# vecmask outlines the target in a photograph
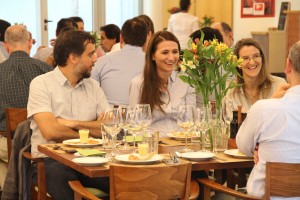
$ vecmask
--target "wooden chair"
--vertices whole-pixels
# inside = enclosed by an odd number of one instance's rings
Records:
[[[199,194],[199,188],[198,184],[195,180],[191,181],[191,163],[186,163],[184,164],[169,166],[132,166],[110,165],[110,199],[114,200],[115,199],[165,199],[197,199]],[[81,184],[79,181],[69,181],[69,184],[74,191],[74,200],[79,200],[83,199],[92,200],[100,200],[87,191]]]
[[[8,155],[10,159],[10,157],[12,149],[12,143],[13,135],[16,130],[16,129],[19,124],[27,119],[27,109],[23,108],[7,108],[5,109],[6,117],[6,131],[7,139]],[[44,200],[48,199],[50,200],[51,198],[49,194],[47,194],[46,185],[46,179],[45,172],[44,159],[42,158],[33,158],[30,152],[23,152],[23,157],[32,161],[36,162],[37,170],[38,175],[37,173],[38,180],[37,187],[34,185],[32,185],[32,194],[31,192],[32,199]]]
[[[206,200],[210,200],[211,198],[210,194],[211,190],[217,191],[236,197],[243,199],[252,200],[270,200],[270,196],[289,197],[300,197],[300,163],[295,164],[293,163],[277,163],[267,162],[266,166],[265,195],[264,198],[258,198],[245,194],[241,193],[217,183],[209,179],[200,179],[198,180],[200,184],[204,191],[202,198]]]
[[[191,174],[191,163],[185,163],[183,164],[174,165],[168,166],[135,166],[113,165],[110,166],[110,199],[116,199],[120,200],[125,199],[149,199],[147,200],[156,199],[189,199],[190,188]]]
[[[7,144],[8,160],[8,162],[10,157],[12,148],[12,142],[13,136],[18,124],[26,120],[27,118],[27,109],[23,108],[5,108],[6,120],[6,130]]]

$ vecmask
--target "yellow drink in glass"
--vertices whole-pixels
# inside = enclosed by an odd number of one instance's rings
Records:
[[[140,157],[146,157],[148,155],[149,151],[149,144],[147,143],[139,143],[138,146],[138,153]]]
[[[79,130],[79,134],[80,142],[83,143],[87,143],[88,142],[89,134],[89,130]]]

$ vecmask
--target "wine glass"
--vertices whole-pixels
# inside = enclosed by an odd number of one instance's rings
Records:
[[[201,135],[201,150],[204,151],[205,151],[205,148],[207,139],[207,135],[206,133],[209,129],[211,125],[212,116],[211,115],[211,109],[208,108],[204,106],[201,108],[197,108],[197,112],[196,117],[195,124],[198,130],[200,131]]]
[[[115,155],[116,153],[116,141],[117,135],[121,130],[121,125],[120,121],[121,117],[120,116],[120,112],[118,108],[113,108],[105,111],[103,119],[103,124],[102,126],[104,131],[110,135],[111,135],[112,139],[112,155]]]
[[[222,113],[224,122],[228,125],[230,125],[231,120],[232,122],[233,114],[232,115],[233,108],[233,104],[231,100],[227,99],[225,100],[224,100],[222,108]]]
[[[127,150],[129,149],[129,145],[128,145],[126,137],[127,137],[128,129],[128,127],[130,116],[131,115],[127,113],[133,112],[133,108],[132,106],[122,105],[117,109],[119,109],[120,117],[120,126],[124,131],[124,135],[125,141],[123,146],[123,150]]]
[[[143,131],[147,130],[151,124],[152,123],[152,119],[151,108],[149,104],[137,104],[136,107],[136,114],[138,115],[137,117],[140,121],[142,128]]]
[[[126,115],[127,125],[128,133],[132,135],[133,137],[133,142],[134,150],[133,150],[135,153],[136,141],[136,136],[138,132],[142,130],[142,126],[140,122],[141,120],[141,115],[138,114],[135,107],[129,107],[131,108],[127,110],[127,117]]]
[[[191,129],[193,128],[195,120],[195,113],[196,115],[195,107],[194,107],[191,105],[181,105],[178,110],[177,117],[177,124],[184,130],[185,140],[185,147],[183,151],[186,152],[192,151],[192,150],[187,148],[187,137]]]

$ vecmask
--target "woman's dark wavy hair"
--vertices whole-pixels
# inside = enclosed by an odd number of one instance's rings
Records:
[[[174,34],[170,32],[166,31],[157,31],[152,37],[149,42],[146,53],[146,61],[143,74],[144,80],[143,84],[142,85],[141,98],[140,103],[145,103],[150,104],[150,106],[152,110],[156,107],[157,107],[163,112],[164,112],[161,106],[165,103],[161,99],[162,92],[160,90],[161,86],[162,88],[163,83],[159,76],[158,76],[156,63],[153,59],[153,55],[154,55],[157,49],[158,44],[164,41],[173,41],[177,43],[178,45],[178,49],[180,52],[180,45],[178,40]]]

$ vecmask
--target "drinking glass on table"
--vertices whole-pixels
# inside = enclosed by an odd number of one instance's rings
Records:
[[[222,106],[222,113],[223,117],[222,115],[224,122],[228,125],[230,125],[230,121],[231,122],[233,118],[233,113],[231,112],[235,109],[233,109],[233,104],[231,100],[225,100]]]
[[[151,108],[149,104],[138,104],[135,106],[136,110],[136,114],[138,115],[137,118],[139,119],[142,126],[142,130],[144,131],[148,129],[152,122],[152,119]]]
[[[200,132],[200,136],[201,140],[200,142],[201,144],[201,149],[202,151],[206,151],[206,143],[209,143],[209,139],[207,135],[207,131],[210,129],[211,125],[212,116],[211,115],[211,110],[206,108],[204,105],[202,108],[197,108],[196,115],[195,124],[197,128]]]
[[[120,107],[119,105],[120,119],[120,125],[121,127],[124,131],[124,140],[123,150],[128,150],[129,148],[127,141],[128,125],[129,125],[130,117],[130,113],[133,112],[134,112],[134,108],[132,106],[122,105]]]
[[[190,132],[194,125],[196,112],[194,107],[191,105],[181,105],[178,110],[177,117],[177,125],[181,127],[184,131],[185,139],[185,147],[183,151],[186,152],[193,151],[190,149],[188,149],[187,144],[187,138]]]
[[[131,107],[130,111],[128,108],[126,120],[127,120],[127,125],[128,133],[132,135],[133,137],[133,141],[134,151],[135,153],[136,141],[136,135],[142,130],[141,119],[141,115],[138,114],[135,107]]]
[[[112,152],[111,156],[114,156],[116,153],[116,141],[117,135],[121,130],[120,116],[120,112],[118,108],[113,108],[105,111],[102,124],[103,123],[102,127],[104,131],[112,137]]]

